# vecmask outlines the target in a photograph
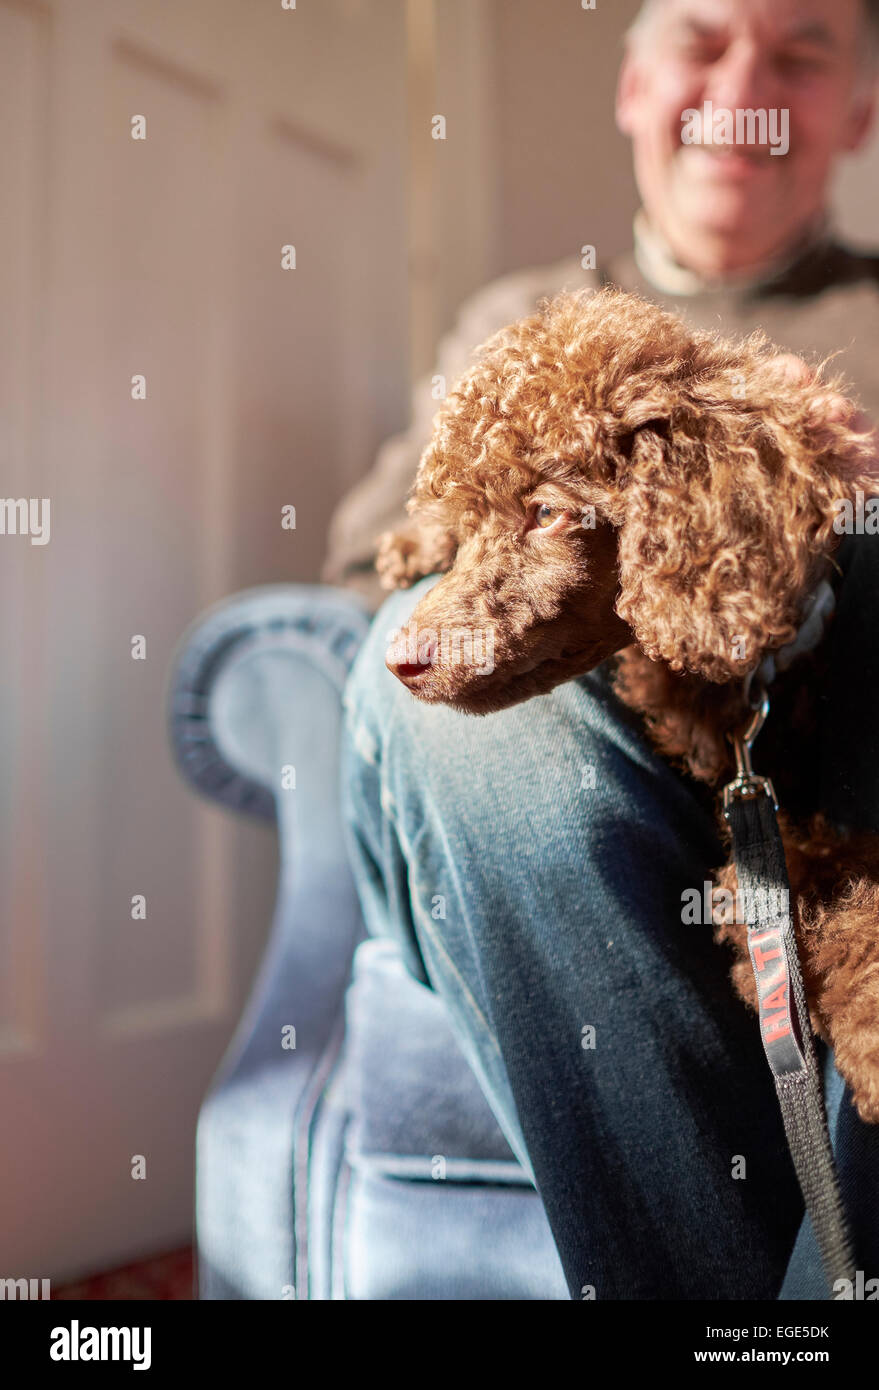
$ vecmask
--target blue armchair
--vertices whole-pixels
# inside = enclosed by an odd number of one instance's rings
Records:
[[[207,611],[182,636],[169,674],[168,712],[173,753],[181,773],[197,792],[234,810],[275,824],[280,841],[280,881],[272,930],[247,1006],[201,1107],[196,1141],[196,1233],[201,1299],[568,1299],[568,1291],[540,1198],[513,1154],[453,1036],[441,999],[409,975],[394,943],[366,936],[346,855],[340,804],[338,757],[342,692],[351,662],[370,622],[367,610],[348,592],[323,586],[281,585],[245,590]]]

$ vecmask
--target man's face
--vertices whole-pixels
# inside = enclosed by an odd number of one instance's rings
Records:
[[[790,247],[824,209],[833,162],[838,153],[859,147],[869,130],[873,106],[860,61],[864,40],[861,0],[664,0],[640,42],[626,55],[621,72],[617,112],[619,127],[632,137],[636,178],[646,211],[680,262],[705,275],[722,275],[755,266]],[[704,113],[706,101],[713,104],[715,137],[722,134],[717,112],[774,110],[776,136],[788,121],[788,152],[771,154],[771,144],[684,143],[682,114],[689,109]],[[703,123],[701,140],[710,143],[710,131]]]

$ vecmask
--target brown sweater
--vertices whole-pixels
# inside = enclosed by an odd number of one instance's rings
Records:
[[[693,294],[673,295],[657,290],[640,272],[631,251],[612,259],[599,271],[583,271],[577,257],[508,275],[490,283],[465,303],[451,332],[441,340],[435,372],[443,375],[450,391],[466,367],[473,349],[498,329],[534,311],[539,299],[563,290],[614,284],[674,311],[698,328],[716,329],[731,337],[761,329],[780,347],[797,353],[813,364],[837,352],[832,368],[843,373],[860,405],[879,423],[879,255],[858,254],[830,240],[814,247],[772,279],[746,289],[699,290]],[[413,482],[420,454],[430,437],[432,420],[438,404],[432,394],[430,376],[414,388],[410,428],[384,443],[370,472],[342,500],[332,519],[323,578],[326,582],[355,588],[375,610],[385,597],[372,566],[377,536],[405,519],[404,503]]]

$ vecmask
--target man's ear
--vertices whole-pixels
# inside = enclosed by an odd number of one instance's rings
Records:
[[[843,143],[843,149],[849,153],[855,153],[864,146],[872,131],[875,118],[877,85],[875,81],[869,86],[864,88],[853,102]]]
[[[634,131],[642,87],[642,73],[638,62],[631,48],[627,47],[620,67],[617,81],[615,105],[615,116],[617,128],[623,135],[631,137]]]

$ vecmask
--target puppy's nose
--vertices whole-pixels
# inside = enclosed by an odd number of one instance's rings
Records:
[[[436,643],[432,640],[419,642],[413,639],[410,633],[403,633],[386,651],[386,664],[389,670],[406,685],[414,682],[422,675],[432,669],[436,656]]]

